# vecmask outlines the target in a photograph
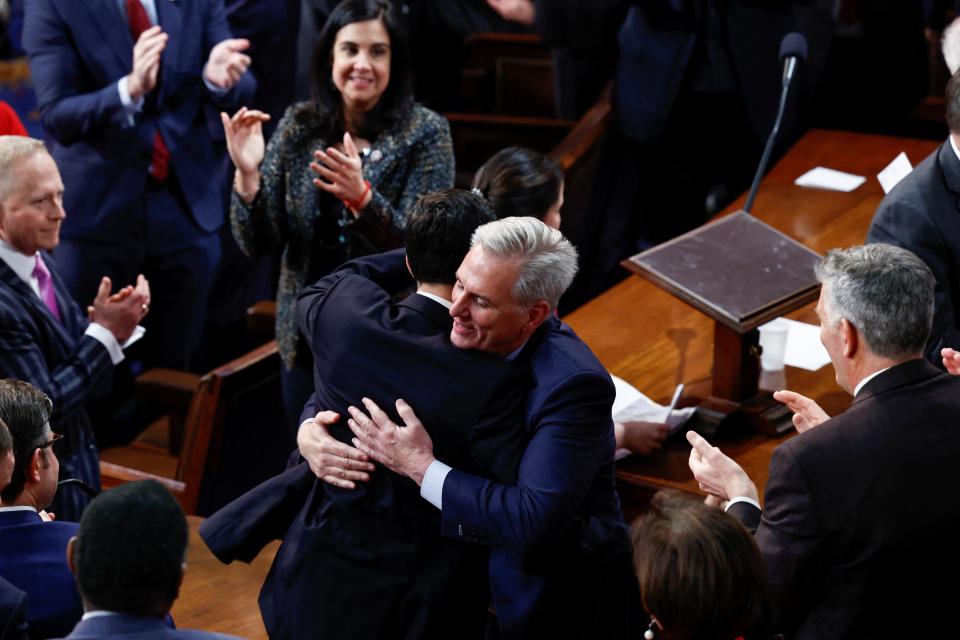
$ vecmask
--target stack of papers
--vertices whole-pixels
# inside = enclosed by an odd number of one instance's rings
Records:
[[[801,186],[848,192],[852,191],[860,186],[866,181],[865,177],[839,171],[822,167],[816,167],[801,176],[794,181],[796,185]]]

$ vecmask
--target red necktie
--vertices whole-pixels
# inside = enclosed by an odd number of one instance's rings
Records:
[[[151,158],[150,174],[158,181],[164,181],[168,174],[168,167],[170,154],[158,128],[155,134]],[[135,43],[141,34],[152,26],[145,10],[139,0],[126,0],[126,7],[130,30]]]
[[[853,25],[857,23],[859,19],[859,11],[858,0],[843,0],[841,6],[839,17],[841,23],[845,25]]]
[[[32,275],[37,278],[40,296],[47,307],[56,318],[60,320],[60,316],[50,273],[43,260],[39,252],[35,254],[35,266]]]

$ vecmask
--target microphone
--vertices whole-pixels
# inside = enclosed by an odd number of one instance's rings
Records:
[[[780,59],[783,63],[782,86],[778,110],[775,121],[753,180],[744,209],[746,212],[750,212],[761,180],[770,158],[783,117],[790,86],[797,69],[807,56],[807,43],[805,37],[797,32],[791,32],[783,37],[780,47]]]

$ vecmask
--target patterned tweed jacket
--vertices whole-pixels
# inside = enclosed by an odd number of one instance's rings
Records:
[[[298,121],[298,115],[311,107],[303,101],[289,107],[268,144],[261,170],[260,190],[249,206],[234,192],[232,196],[230,216],[234,236],[242,250],[249,256],[264,255],[282,246],[281,268],[277,298],[276,337],[280,354],[287,368],[292,367],[299,341],[295,312],[296,299],[311,278],[317,278],[337,264],[319,266],[326,246],[346,245],[345,257],[350,258],[401,246],[408,209],[420,196],[454,186],[454,160],[449,125],[441,115],[415,104],[408,114],[373,140],[369,152],[363,154],[363,176],[371,183],[372,201],[356,220],[341,202],[317,188],[311,181],[316,175],[309,167],[315,150],[331,146],[334,142],[311,136],[307,127]],[[340,237],[329,237],[329,220],[335,220]]]

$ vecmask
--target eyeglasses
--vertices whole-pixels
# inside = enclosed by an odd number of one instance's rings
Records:
[[[40,445],[36,448],[45,449],[51,447],[58,442],[64,438],[64,436],[56,433],[52,433],[52,437],[50,441]]]

